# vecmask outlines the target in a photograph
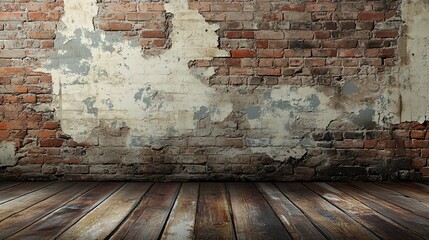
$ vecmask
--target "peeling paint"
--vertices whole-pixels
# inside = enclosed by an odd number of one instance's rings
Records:
[[[418,121],[422,122],[426,120],[429,113],[429,98],[428,94],[429,84],[427,77],[429,74],[429,33],[426,28],[429,24],[429,15],[427,14],[429,10],[429,5],[427,1],[420,0],[416,1],[408,1],[402,1],[402,16],[404,23],[399,49],[401,63],[399,69],[399,83],[400,81],[399,93],[401,96],[401,121]]]
[[[173,45],[161,55],[155,56],[143,55],[137,41],[125,39],[117,32],[105,32],[94,29],[92,18],[97,15],[98,10],[96,0],[65,0],[64,28],[57,35],[55,44],[58,54],[52,57],[42,70],[52,74],[54,85],[54,107],[58,116],[62,123],[62,129],[77,141],[84,141],[90,138],[91,130],[99,126],[101,121],[109,122],[124,121],[132,130],[133,135],[139,137],[160,137],[173,133],[178,136],[196,128],[197,121],[194,117],[194,110],[206,105],[213,113],[211,121],[222,121],[232,112],[232,104],[228,97],[220,96],[215,90],[204,84],[201,78],[207,78],[215,73],[213,68],[203,69],[197,77],[188,67],[187,63],[192,60],[228,56],[227,52],[218,49],[217,25],[206,23],[203,17],[195,10],[189,10],[187,0],[173,1],[165,4],[166,11],[173,14],[173,30],[170,35]],[[135,89],[140,89],[136,94],[131,94]],[[105,99],[110,99],[106,105]]]
[[[352,95],[359,92],[359,88],[354,83],[350,82],[345,82],[343,86],[342,87],[341,91],[342,95],[347,96]]]
[[[377,123],[373,120],[375,116],[375,110],[373,109],[368,108],[360,110],[358,115],[354,117],[352,117],[352,122],[361,127],[365,129],[374,129],[377,125]]]
[[[15,143],[11,142],[0,142],[0,167],[11,166],[13,166],[17,164],[17,159],[15,155],[15,151],[16,147],[15,148]]]

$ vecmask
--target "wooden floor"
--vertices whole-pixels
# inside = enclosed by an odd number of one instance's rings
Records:
[[[134,183],[97,183],[93,182],[65,183],[37,182],[27,183],[0,182],[0,239],[149,239],[318,239],[429,239],[429,185],[418,183],[375,184],[371,183]]]

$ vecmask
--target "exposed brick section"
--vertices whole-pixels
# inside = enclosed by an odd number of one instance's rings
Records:
[[[361,127],[343,130],[332,128],[322,131],[314,131],[308,136],[303,136],[312,143],[303,159],[287,159],[283,162],[274,160],[265,154],[241,154],[233,157],[219,152],[239,149],[244,150],[250,147],[249,136],[252,133],[242,112],[235,112],[223,122],[208,126],[202,119],[197,129],[188,135],[170,137],[160,145],[144,144],[131,150],[126,147],[126,130],[110,131],[99,129],[99,137],[93,142],[77,142],[61,130],[61,123],[55,120],[51,110],[36,111],[32,106],[52,102],[52,77],[48,74],[35,72],[37,60],[45,60],[46,52],[53,51],[55,35],[64,8],[62,0],[38,1],[8,0],[0,2],[0,141],[14,142],[20,157],[16,166],[0,169],[1,178],[44,179],[75,179],[209,180],[385,180],[429,178],[429,133],[427,123],[403,123],[383,129]],[[327,0],[286,1],[276,0],[255,1],[233,0],[189,0],[189,7],[200,12],[208,22],[219,24],[219,47],[229,52],[231,57],[208,60],[195,60],[190,67],[216,67],[216,73],[208,84],[239,88],[246,84],[249,89],[260,87],[271,88],[276,85],[323,86],[339,90],[340,80],[357,78],[370,82],[376,82],[382,73],[388,73],[397,63],[398,41],[400,21],[400,0],[331,1]],[[94,20],[96,30],[121,32],[124,36],[138,40],[146,54],[157,54],[170,46],[171,16],[165,11],[163,1],[105,0],[97,2],[100,11]],[[269,145],[261,140],[260,147]]]
[[[165,12],[163,1],[99,1],[98,6],[100,10],[95,22],[98,28],[105,31],[121,31],[125,36],[138,38],[140,44],[147,54],[158,54],[162,50],[170,47],[171,43],[169,36],[171,29],[171,16]],[[199,8],[199,4],[193,6]]]

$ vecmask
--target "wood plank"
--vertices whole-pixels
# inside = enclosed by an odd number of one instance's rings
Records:
[[[0,192],[0,204],[2,204],[9,201],[19,197],[37,190],[49,185],[53,183],[41,182],[28,182],[26,183],[20,184],[14,187],[5,189],[1,191]]]
[[[76,223],[60,235],[57,239],[61,240],[74,239],[104,239],[112,233],[115,229],[128,215],[140,201],[152,184],[150,183],[127,183]]]
[[[423,191],[427,193],[429,193],[429,185],[424,184],[420,183],[412,182],[414,183],[404,183],[402,184],[406,184],[406,185],[418,190]]]
[[[292,239],[267,202],[252,183],[228,183],[227,186],[229,192],[236,234],[238,240],[243,239],[243,240],[248,239],[250,240],[255,239],[274,239],[272,240],[281,239]]]
[[[226,190],[224,183],[200,183],[200,189],[195,227],[195,239],[235,239],[234,229],[230,212]]]
[[[194,238],[194,232],[195,222],[197,207],[199,187],[199,183],[183,183],[183,184],[177,198],[172,210],[161,239],[164,240],[173,240],[177,239],[186,240],[190,240]]]
[[[70,227],[81,218],[102,202],[123,185],[123,183],[101,183],[73,200],[60,203],[61,207],[50,213],[24,229],[15,234],[10,237],[12,239],[32,239],[36,240],[41,239],[47,239],[54,238]],[[80,188],[87,188],[86,184],[81,184]],[[49,200],[53,200],[56,195],[48,199]],[[58,195],[63,196],[63,193]],[[29,214],[33,214],[30,211]]]
[[[383,199],[412,212],[415,214],[429,219],[429,203],[422,202],[416,199],[410,198],[403,195],[394,191],[381,187],[372,183],[352,183],[352,185],[377,197]]]
[[[286,228],[293,239],[312,239],[317,240],[326,239],[305,215],[271,183],[257,183],[256,186],[270,205],[283,224]]]
[[[75,183],[55,183],[48,186],[17,198],[0,205],[0,221],[1,221],[12,215],[25,209],[37,203],[42,201],[59,192],[73,185]]]
[[[408,197],[416,199],[421,201],[425,203],[429,203],[429,194],[423,191],[421,191],[408,187],[410,186],[399,184],[401,183],[376,183],[377,185],[396,192]]]
[[[298,207],[307,215],[310,219],[328,238],[337,239],[378,239],[375,235],[337,208],[300,183],[276,183],[276,186]]]
[[[113,235],[110,239],[158,239],[161,235],[161,233],[169,214],[179,191],[180,187],[180,183],[156,183],[146,194],[141,202]]]
[[[22,183],[20,182],[0,182],[0,191],[1,191],[8,188],[19,185],[20,184]]]
[[[357,200],[346,194],[325,183],[304,183],[304,185],[308,187],[329,202],[343,211],[355,220],[365,226],[382,239],[422,239],[422,238],[414,234],[387,218],[376,212],[372,209]]]
[[[423,238],[427,238],[427,235],[429,227],[429,221],[425,218],[416,215],[411,212],[389,202],[374,196],[357,188],[354,187],[347,183],[333,183],[333,182],[328,184],[343,192],[345,192],[349,195],[373,209],[388,218],[411,231],[416,233]]]
[[[59,193],[54,195],[49,198],[34,205],[20,212],[15,214],[8,218],[0,222],[0,229],[3,229],[0,233],[0,239],[11,235],[30,225],[42,217],[50,213],[59,207],[68,202],[79,196],[90,189],[97,185],[94,183],[88,183],[83,186],[79,185],[81,184],[76,184],[71,187],[64,190]]]

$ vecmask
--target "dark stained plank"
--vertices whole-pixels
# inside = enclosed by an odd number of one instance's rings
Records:
[[[56,194],[47,199],[36,204],[28,208],[23,211],[19,212],[4,220],[0,222],[0,229],[3,229],[0,232],[0,239],[11,235],[30,225],[42,217],[50,213],[67,202],[72,200],[97,185],[94,183],[87,183],[83,186],[79,183]]]
[[[16,186],[22,183],[18,182],[0,182],[0,191],[11,187]]]
[[[53,183],[41,182],[28,182],[26,183],[20,184],[14,187],[5,189],[5,190],[0,191],[0,204],[2,204],[6,202],[24,195],[32,192],[49,185]]]
[[[429,203],[429,194],[423,191],[420,191],[398,183],[378,183],[376,184],[380,186],[396,192],[408,197],[416,199],[421,201],[425,203]]]
[[[357,200],[346,194],[325,183],[303,183],[305,185],[328,201],[332,204],[339,208],[355,220],[365,226],[382,239],[393,239],[397,238],[402,239],[423,239],[420,237],[411,233],[406,229],[387,218],[376,212],[372,209]]]
[[[126,217],[134,208],[138,203],[142,197],[152,185],[151,183],[127,183],[117,191],[68,229],[60,235],[57,239],[104,239],[115,230],[115,229]]]
[[[410,198],[403,195],[394,191],[384,188],[372,183],[351,183],[355,186],[379,198],[383,199],[412,212],[415,214],[429,219],[429,203],[425,203],[416,199]]]
[[[230,198],[234,221],[236,235],[238,240],[266,239],[267,240],[271,239],[275,240],[280,239],[291,239],[288,233],[269,205],[262,196],[257,189],[252,183],[228,183],[227,185]]]
[[[378,239],[375,235],[337,208],[300,183],[276,183],[277,187],[298,207],[307,215],[314,224],[318,226],[328,238],[337,239]]]
[[[200,188],[195,227],[195,239],[226,239],[224,240],[235,239],[235,237],[232,220],[230,213],[230,209],[226,192],[225,183],[201,183]]]
[[[73,200],[68,202],[62,202],[60,207],[14,235],[11,236],[11,239],[32,239],[36,240],[41,239],[47,239],[54,238],[70,227],[81,218],[102,202],[121,187],[124,183],[101,183]],[[80,189],[87,187],[81,184]],[[54,196],[47,200],[54,199]],[[4,232],[0,232],[1,235]]]
[[[31,206],[46,199],[55,194],[73,185],[73,183],[55,183],[48,186],[17,198],[0,205],[0,221],[6,219],[6,218]]]
[[[161,235],[161,233],[169,214],[179,191],[180,187],[180,183],[156,183],[147,193],[139,204],[113,235],[111,239],[158,239]]]
[[[346,193],[361,202],[388,218],[411,231],[416,233],[422,237],[427,238],[427,235],[429,227],[429,220],[425,218],[416,215],[411,212],[389,202],[382,199],[376,197],[357,188],[351,186],[347,183],[328,183],[332,186],[341,191]]]
[[[258,189],[270,205],[283,224],[286,228],[293,239],[312,239],[317,240],[326,239],[317,229],[305,215],[271,183],[255,183]]]
[[[175,203],[172,210],[161,239],[166,240],[173,240],[177,239],[186,240],[192,240],[194,236],[194,232],[195,222],[197,207],[199,187],[199,183],[183,183]]]
[[[424,184],[420,183],[404,183],[402,184],[406,184],[406,185],[418,190],[423,191],[427,193],[429,193],[429,185]]]

